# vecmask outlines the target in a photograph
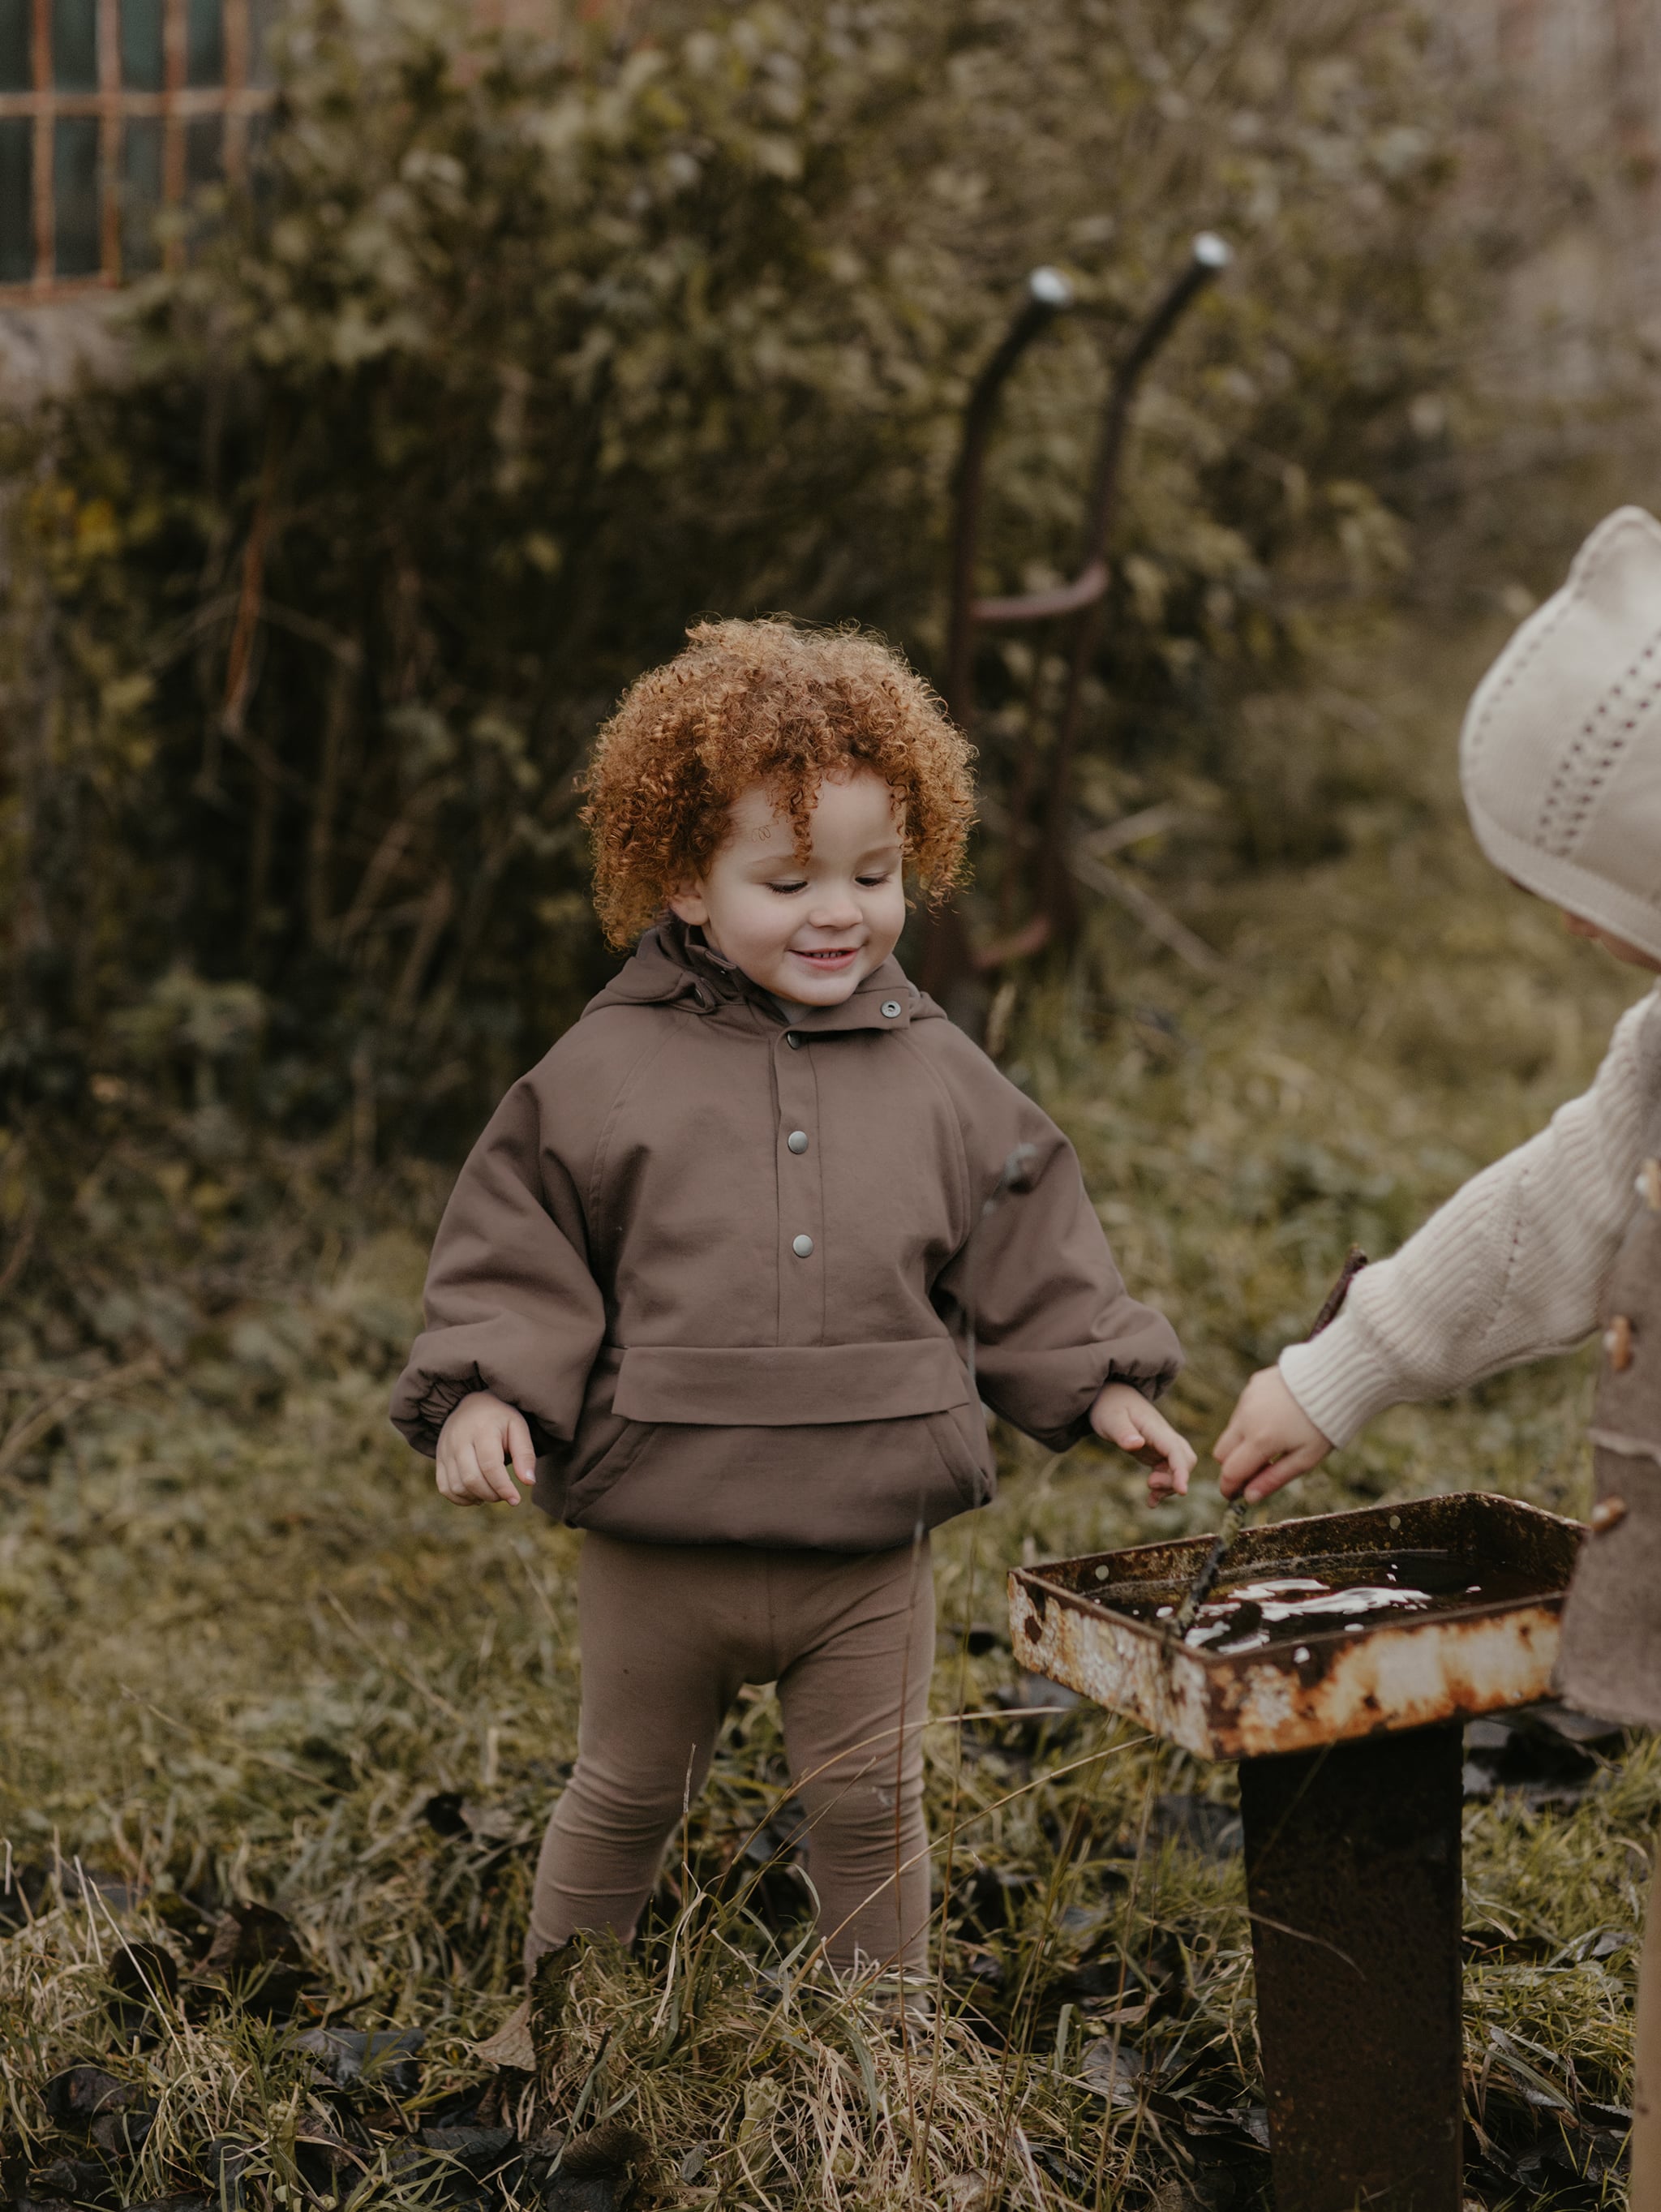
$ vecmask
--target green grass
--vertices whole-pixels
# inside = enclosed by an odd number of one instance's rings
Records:
[[[385,1397],[412,1320],[439,1179],[410,1165],[353,1203],[293,1167],[286,1196],[226,1275],[109,1271],[168,1367],[69,1414],[0,1474],[0,1815],[12,1876],[0,1914],[0,2199],[75,2144],[50,2124],[40,2091],[56,2069],[91,2058],[145,2086],[159,2116],[138,2161],[117,2161],[112,2203],[208,2191],[214,2137],[246,2138],[251,2202],[431,2202],[437,2168],[397,2163],[413,2127],[472,2107],[485,2077],[467,2049],[511,2004],[536,1838],[575,1747],[574,1536],[522,1510],[458,1513],[385,1426]],[[579,1960],[525,2124],[572,2118],[640,2136],[616,2153],[651,2203],[743,2206],[1247,2205],[1262,2190],[1249,1955],[1239,1865],[1161,1838],[1162,1797],[1231,1795],[1232,1776],[1133,1737],[1106,1715],[985,1718],[1017,1677],[1005,1644],[968,1656],[959,1627],[999,1623],[1009,1565],[1212,1524],[1215,1490],[1149,1516],[1129,1469],[1082,1449],[1058,1465],[1013,1437],[1000,1501],[938,1540],[942,1636],[927,1784],[942,1872],[950,1854],[941,2024],[900,2027],[780,1963],[798,1936],[790,1878],[742,1853],[787,1790],[774,1704],[759,1689],[737,1711],[638,1960],[597,1945]],[[1288,724],[1288,748],[1319,738],[1344,778],[1342,850],[1246,875],[1204,826],[1130,863],[1228,957],[1222,981],[1204,981],[1105,915],[1076,981],[1016,1004],[1009,1062],[1072,1132],[1128,1278],[1176,1318],[1191,1352],[1175,1416],[1209,1443],[1249,1371],[1306,1327],[1349,1243],[1385,1252],[1472,1170],[1527,1133],[1591,1075],[1616,1015],[1641,988],[1486,868],[1464,830],[1452,769],[1459,699],[1494,640],[1418,637],[1354,653]],[[1525,2095],[1623,2101],[1634,1954],[1623,1940],[1639,1927],[1661,1770],[1640,1739],[1572,1813],[1528,1813],[1504,1798],[1467,1813],[1467,2027],[1475,2111],[1500,2145],[1589,2140]],[[1276,1506],[1280,1511],[1482,1485],[1573,1512],[1586,1498],[1584,1361],[1492,1381],[1451,1407],[1398,1409]],[[304,1955],[302,2018],[424,2027],[424,2074],[414,2100],[325,2094],[282,2027],[189,1970],[233,1899],[280,1907]],[[132,1146],[113,1150],[82,1195],[82,1243],[132,1222],[221,1219],[219,1176]],[[167,1948],[186,1972],[155,2042],[124,2050],[107,2001],[119,1930]],[[22,1296],[0,1324],[11,1419],[42,1402],[37,1376],[100,1369]],[[1485,2202],[1567,2205],[1620,2200],[1560,2165]],[[1112,2106],[1079,2076],[1118,2040],[1160,2062]],[[313,2136],[349,2136],[355,2161],[320,2182]],[[1184,2133],[1201,2105],[1219,2116],[1209,2136]]]

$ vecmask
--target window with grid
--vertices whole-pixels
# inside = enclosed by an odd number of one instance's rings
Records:
[[[41,296],[121,281],[159,264],[155,217],[204,184],[245,174],[252,143],[271,100],[264,64],[265,30],[277,0],[0,0],[0,297]]]

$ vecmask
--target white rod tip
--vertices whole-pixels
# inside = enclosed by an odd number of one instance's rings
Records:
[[[1066,309],[1074,304],[1075,295],[1073,287],[1061,271],[1046,264],[1031,270],[1027,281],[1028,294],[1034,302],[1057,311]]]

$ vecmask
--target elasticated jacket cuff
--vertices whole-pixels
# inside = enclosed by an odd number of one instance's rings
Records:
[[[1353,1316],[1345,1315],[1315,1340],[1289,1346],[1279,1356],[1279,1372],[1301,1409],[1335,1447],[1346,1445],[1373,1417],[1406,1395],[1379,1350]]]

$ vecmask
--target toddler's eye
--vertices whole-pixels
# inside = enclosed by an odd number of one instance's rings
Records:
[[[775,892],[785,895],[794,894],[806,888],[805,880],[788,880],[770,882],[768,888]]]
[[[891,872],[886,871],[875,874],[860,876],[856,879],[863,888],[878,888],[891,879]]]

